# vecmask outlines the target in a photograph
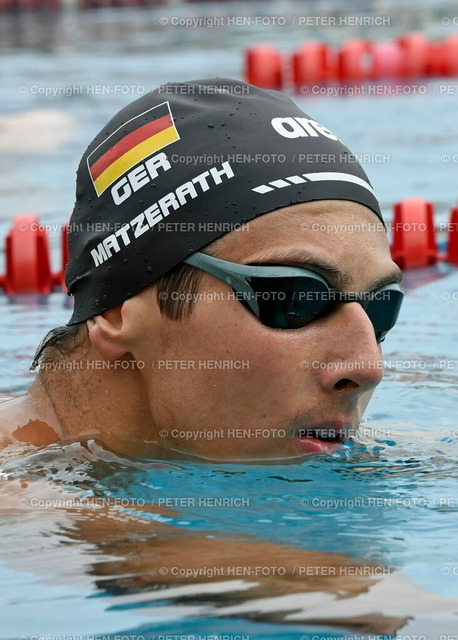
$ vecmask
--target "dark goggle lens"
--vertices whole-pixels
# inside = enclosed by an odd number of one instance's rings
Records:
[[[337,303],[345,301],[345,295],[328,288],[325,283],[313,278],[305,277],[266,278],[260,277],[251,277],[247,279],[254,292],[254,299],[259,307],[258,318],[267,327],[279,329],[298,329],[334,310]],[[402,291],[388,288],[363,296],[357,300],[365,310],[374,327],[377,342],[382,342],[389,330],[393,328],[397,320],[403,299]],[[247,308],[250,308],[246,301],[241,300]]]
[[[404,296],[401,290],[394,289],[385,289],[374,293],[372,299],[361,303],[373,325],[377,340],[377,342],[382,342],[387,334],[396,324],[399,314]]]
[[[300,328],[322,315],[325,309],[333,299],[332,293],[325,284],[316,279],[306,277],[264,278],[250,277],[248,280],[255,293],[255,298],[259,306],[259,319],[266,326],[279,329],[295,329]]]

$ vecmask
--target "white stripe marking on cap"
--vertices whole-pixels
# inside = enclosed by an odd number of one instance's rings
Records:
[[[318,172],[316,173],[302,174],[303,176],[311,181],[341,181],[354,183],[365,188],[375,195],[373,190],[369,184],[364,180],[356,176],[349,174],[338,172]]]
[[[296,175],[290,176],[285,179],[280,179],[269,182],[270,186],[263,184],[251,190],[260,194],[264,194],[274,190],[274,187],[281,188],[291,185],[287,181],[294,184],[298,184],[308,181],[338,181],[354,183],[368,190],[373,195],[375,195],[371,186],[364,180],[354,175],[340,172],[319,172],[315,173],[302,174],[303,177]]]
[[[257,187],[252,189],[252,191],[254,191],[258,193],[263,194],[274,190],[274,188],[266,185],[261,185]]]
[[[292,184],[282,179],[278,179],[271,182],[269,184],[274,187],[280,188],[290,186]]]
[[[306,180],[300,176],[298,175],[291,175],[293,176],[289,176],[285,179],[287,180],[294,184],[300,184],[306,182]]]

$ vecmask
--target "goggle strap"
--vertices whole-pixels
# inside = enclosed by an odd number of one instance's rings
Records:
[[[228,284],[234,289],[242,294],[245,301],[256,315],[259,316],[259,305],[253,290],[248,283],[244,275],[236,273],[234,268],[229,274],[225,262],[221,260],[221,267],[219,264],[219,260],[202,253],[194,253],[183,261],[214,276],[220,280]]]

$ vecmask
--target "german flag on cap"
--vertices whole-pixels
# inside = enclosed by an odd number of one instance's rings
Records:
[[[138,115],[130,120],[112,134],[87,157],[88,169],[96,191],[99,196],[122,175],[144,159],[173,142],[181,139],[175,127],[168,102],[165,102]]]

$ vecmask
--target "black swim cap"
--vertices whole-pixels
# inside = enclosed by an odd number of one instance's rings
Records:
[[[69,261],[66,271],[67,292],[75,298],[74,312],[68,324],[75,324],[116,306],[148,286],[192,253],[248,221],[276,209],[303,202],[326,199],[350,200],[368,206],[383,222],[378,202],[365,173],[355,158],[333,133],[303,112],[286,95],[230,79],[214,78],[195,82],[166,84],[140,98],[121,110],[96,137],[87,149],[78,168],[76,202],[69,226]]]

